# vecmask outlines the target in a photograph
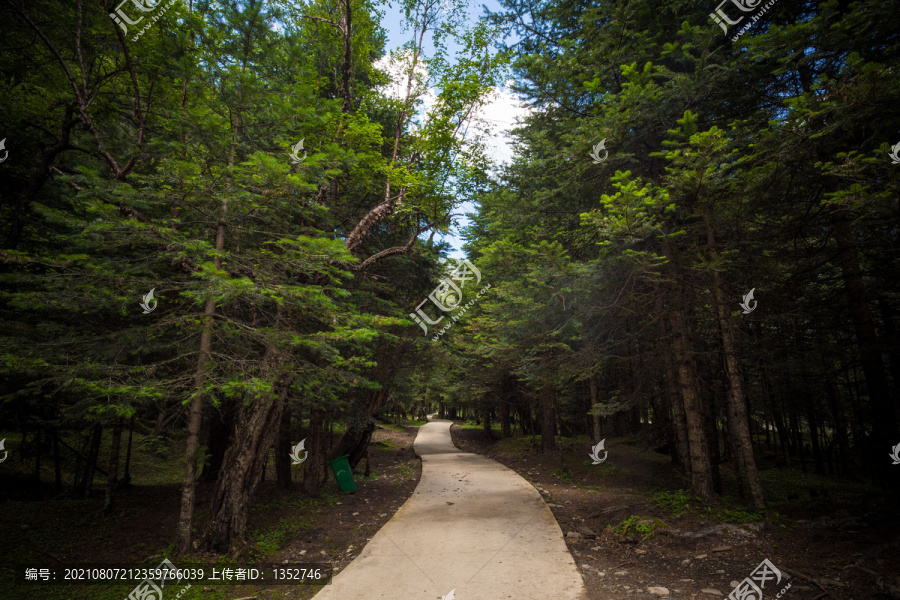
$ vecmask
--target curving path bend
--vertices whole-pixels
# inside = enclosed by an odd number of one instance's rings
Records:
[[[313,600],[437,600],[455,590],[454,600],[584,600],[586,596],[581,576],[564,542],[562,531],[538,492],[518,474],[493,460],[478,455],[459,451],[451,441],[449,420],[434,420],[420,428],[413,448],[423,460],[422,477],[413,495],[375,535],[358,557],[315,596]]]

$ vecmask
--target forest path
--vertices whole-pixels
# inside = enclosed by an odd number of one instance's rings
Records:
[[[455,590],[455,600],[581,600],[586,597],[581,577],[563,539],[563,534],[552,513],[536,490],[515,472],[488,458],[458,450],[451,441],[450,421],[436,420],[420,427],[414,447],[423,462],[422,477],[413,495],[375,535],[358,557],[315,596],[315,600],[438,600]]]

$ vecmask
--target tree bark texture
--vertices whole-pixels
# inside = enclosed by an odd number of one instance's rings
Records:
[[[673,334],[672,345],[686,421],[689,451],[692,493],[705,499],[712,499],[714,495],[712,471],[704,421],[705,413],[698,390],[697,376],[693,356],[688,352],[686,316],[681,308],[671,308],[669,314],[671,319],[670,324]]]
[[[309,428],[306,447],[310,457],[305,461],[305,469],[303,483],[304,491],[310,494],[317,494],[326,477],[325,471],[327,458],[324,440],[325,435],[324,428],[324,411],[319,408],[312,408],[310,412]]]
[[[737,455],[737,463],[743,472],[737,475],[747,480],[750,490],[754,508],[760,510],[765,508],[765,502],[752,445],[750,434],[747,401],[743,388],[737,356],[733,330],[719,272],[714,270],[712,274],[715,303],[723,354],[723,365],[729,386],[729,392],[727,398],[727,411],[729,422],[730,441]]]
[[[253,399],[249,405],[242,405],[233,441],[226,453],[210,507],[210,516],[203,533],[201,547],[206,550],[225,552],[236,559],[245,556],[248,546],[246,535],[251,500],[260,482],[272,447],[280,429],[282,411],[289,393],[290,375],[283,370],[289,358],[283,351],[269,347],[262,362],[262,371],[274,380],[271,392],[262,394]]]

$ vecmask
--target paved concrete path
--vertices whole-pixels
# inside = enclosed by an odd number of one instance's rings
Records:
[[[455,590],[455,600],[582,600],[586,597],[581,577],[563,539],[562,531],[538,492],[518,474],[494,461],[475,454],[461,452],[451,443],[450,421],[435,420],[421,427],[413,446],[423,462],[422,477],[413,495],[369,542],[360,555],[315,596],[315,600],[438,600]]]

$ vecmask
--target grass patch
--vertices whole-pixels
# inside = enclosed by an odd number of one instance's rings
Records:
[[[497,449],[504,453],[516,454],[521,453],[527,453],[531,448],[531,437],[511,437],[499,440],[496,445]]]
[[[878,490],[870,484],[854,482],[802,472],[794,469],[770,469],[759,472],[766,502],[770,510],[768,519],[777,521],[785,518],[776,509],[830,509],[837,503],[852,503],[868,496],[877,496]],[[739,498],[737,481],[730,471],[723,469],[722,476],[725,494],[717,504],[711,504],[683,489],[671,492],[660,492],[653,495],[652,500],[658,508],[674,516],[685,514],[693,515],[725,523],[748,523],[764,521],[767,517],[764,511],[754,511],[747,508],[745,499]]]
[[[276,525],[267,527],[264,531],[257,531],[253,533],[252,538],[263,557],[270,557],[274,555],[281,549],[301,531],[308,528],[312,525],[312,520],[308,517],[300,517],[296,515],[292,515],[279,521]]]
[[[631,535],[640,535],[645,539],[657,532],[668,530],[668,525],[659,518],[635,515],[631,515],[622,521],[618,526],[609,526],[616,534],[624,536]]]
[[[878,488],[869,483],[853,482],[833,477],[822,476],[811,473],[805,473],[796,469],[781,469],[760,470],[760,478],[762,482],[767,503],[771,507],[811,508],[832,506],[840,502],[854,502],[865,496],[879,496]]]
[[[379,427],[401,433],[406,433],[406,427],[421,427],[429,422],[426,420],[407,420],[396,423],[379,423]]]
[[[156,485],[177,484],[181,482],[184,468],[185,443],[183,435],[166,435],[154,436],[133,432],[131,461],[129,471],[134,485]],[[21,456],[21,432],[0,432],[0,439],[6,439],[5,447],[9,453],[8,460],[3,463],[6,475],[29,478],[33,477],[35,460],[34,456]],[[61,443],[60,448],[60,466],[64,489],[68,490],[72,484],[76,463],[76,455]],[[105,430],[99,449],[97,465],[101,470],[107,471],[112,436]],[[40,478],[42,482],[49,483],[55,481],[55,470],[52,456],[45,453],[41,459]],[[64,433],[61,441],[81,451],[86,438]],[[127,448],[128,432],[127,426],[122,435],[119,468],[121,477]],[[105,482],[105,478],[98,470],[94,479],[94,488],[101,488]]]
[[[399,480],[393,482],[395,485],[402,484],[407,481],[416,479],[416,474],[414,469],[411,464],[402,464],[396,468],[395,472]]]
[[[571,471],[567,469],[555,469],[550,471],[550,475],[551,475],[567,483],[574,483],[573,475]]]
[[[485,426],[481,423],[477,423],[473,421],[458,421],[454,423],[462,430],[472,430],[483,431]],[[491,432],[499,438],[502,434],[502,429],[500,423],[491,423]]]
[[[762,511],[749,511],[744,507],[724,497],[719,504],[712,505],[706,502],[702,498],[691,496],[688,490],[678,490],[674,492],[661,492],[653,495],[652,500],[657,507],[674,516],[690,514],[725,523],[749,523],[763,521],[767,515]]]
[[[395,449],[404,447],[403,445],[395,442],[389,439],[384,439],[386,440],[381,440],[372,444],[374,446],[384,449]]]

